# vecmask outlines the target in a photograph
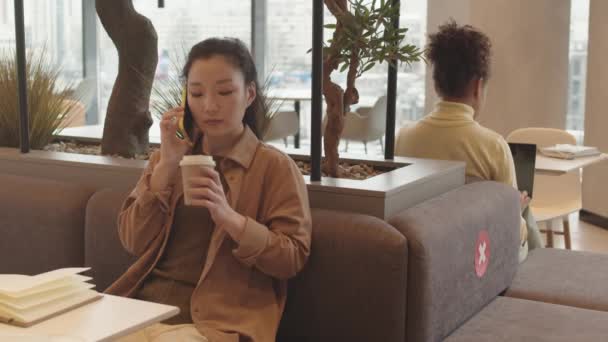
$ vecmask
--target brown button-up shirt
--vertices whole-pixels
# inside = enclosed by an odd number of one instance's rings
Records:
[[[212,342],[235,341],[274,341],[286,300],[287,280],[296,275],[304,265],[310,253],[311,231],[311,221],[307,190],[302,176],[296,164],[286,155],[278,150],[259,141],[247,127],[240,139],[218,166],[228,186],[227,198],[232,208],[247,218],[244,230],[237,245],[223,229],[214,229],[206,261],[200,278],[191,298],[191,313],[196,328]],[[160,155],[157,151],[152,156],[140,180],[125,202],[119,216],[119,235],[124,248],[140,258],[105,292],[123,296],[133,296],[146,277],[154,268],[162,255],[167,243],[177,202],[183,193],[181,174],[176,180],[172,188],[153,193],[150,189],[150,178],[155,166],[159,161]]]
[[[177,203],[174,213],[174,217],[169,238],[163,254],[154,268],[146,278],[134,297],[142,300],[177,306],[180,310],[179,314],[161,322],[167,324],[182,324],[193,323],[190,304],[191,298],[200,278],[207,255],[209,245],[214,227],[208,208],[189,206],[184,205],[183,196]]]

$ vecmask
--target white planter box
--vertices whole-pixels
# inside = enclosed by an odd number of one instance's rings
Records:
[[[310,182],[309,177],[304,175],[308,188],[312,207],[349,211],[375,216],[383,219],[387,219],[407,208],[465,184],[465,163],[456,162],[396,157],[394,161],[386,161],[382,159],[371,160],[367,159],[361,161],[370,164],[389,167],[402,166],[394,170],[365,180],[338,179],[325,177],[319,182]],[[133,187],[146,164],[145,161],[57,152],[33,151],[22,155],[18,149],[10,148],[0,148],[0,173],[28,176],[66,181],[87,185],[96,189],[103,188],[114,188],[122,190]],[[290,153],[295,160],[309,159],[308,156]],[[359,161],[354,156],[346,156],[345,161]]]

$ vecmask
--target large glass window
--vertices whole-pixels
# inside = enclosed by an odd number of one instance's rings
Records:
[[[0,0],[0,47],[4,52],[8,49],[14,49],[15,43],[14,16],[14,12],[13,1],[7,0]]]
[[[589,22],[589,0],[572,0],[570,38],[569,61],[570,59],[569,78],[568,110],[567,115],[566,128],[574,133],[581,140],[584,128],[585,97],[587,51]]]
[[[184,58],[191,46],[200,41],[210,37],[223,37],[227,36],[239,38],[250,47],[251,40],[251,10],[250,1],[236,0],[211,1],[191,0],[165,1],[165,8],[158,8],[157,1],[139,0],[133,0],[134,5],[137,11],[152,21],[158,36],[158,48],[159,60],[155,77],[158,80],[176,76],[178,69],[173,66],[181,66]],[[108,103],[118,70],[118,55],[113,43],[101,25],[99,24],[99,51],[98,56],[100,79],[100,124],[104,120]],[[156,123],[150,131],[151,141],[159,141],[159,132]]]
[[[24,2],[24,23],[26,52],[30,57],[33,53],[36,57],[44,53],[45,60],[50,64],[59,68],[58,90],[68,85],[78,87],[82,80],[83,74],[82,49],[82,0],[29,0]],[[0,50],[5,54],[15,54],[15,39],[14,0],[0,0]],[[83,123],[85,112],[80,111],[71,119],[72,125]]]
[[[311,56],[307,51],[311,48],[312,26],[312,3],[308,0],[293,0],[288,7],[283,0],[268,0],[268,43],[269,49],[267,61],[268,68],[272,73],[272,91],[287,96],[295,94],[306,94],[311,90]],[[422,63],[418,63],[409,68],[403,66],[399,68],[398,77],[397,118],[397,127],[411,120],[416,120],[423,115],[425,90],[425,68]],[[400,26],[409,28],[406,38],[408,43],[412,43],[422,48],[425,43],[427,10],[427,0],[411,0],[402,2],[400,21]],[[387,74],[387,65],[380,65],[366,72],[356,82],[360,97],[359,106],[372,106],[379,97],[386,94]],[[301,132],[304,146],[308,143],[310,120],[310,102],[302,101],[301,106]],[[346,73],[334,72],[331,77],[343,86],[345,82]],[[333,16],[326,8],[324,18],[325,24],[336,22]],[[332,30],[326,30],[324,38],[329,40]],[[372,152],[382,154],[380,144]]]
[[[60,67],[62,71],[61,77],[64,81],[77,82],[82,78],[82,5],[81,0],[57,0],[53,1],[37,0],[24,1],[24,17],[25,41],[27,52],[40,53],[44,52],[49,62]],[[6,51],[15,51],[14,5],[12,0],[0,0],[0,47]]]
[[[132,0],[136,10],[151,20],[157,32],[159,61],[155,79],[160,80],[176,76],[178,66],[182,65],[183,57],[192,45],[206,38],[214,36],[230,36],[239,38],[251,47],[251,1],[235,0],[214,1],[210,0],[193,0],[165,1],[165,8],[159,8],[156,1]],[[271,74],[271,86],[274,91],[309,93],[311,84],[311,54],[306,52],[311,48],[312,28],[312,3],[308,0],[292,0],[287,7],[284,0],[267,0],[266,15],[266,71]],[[77,85],[82,81],[83,67],[83,45],[82,0],[30,0],[25,2],[26,45],[30,48],[44,48],[53,62],[62,66],[62,78]],[[100,137],[108,103],[118,70],[118,55],[114,46],[97,18],[97,108],[94,108],[88,124],[97,124],[98,128],[87,130],[74,130],[72,134],[94,137]],[[425,69],[422,63],[410,67],[400,66],[398,75],[397,128],[408,121],[417,119],[423,115]],[[411,0],[402,2],[400,25],[408,28],[407,41],[423,47],[425,41],[427,0]],[[378,98],[386,93],[387,65],[381,65],[371,69],[356,81],[360,94],[360,106],[371,106]],[[13,0],[0,0],[0,48],[14,48]],[[301,125],[302,147],[306,148],[310,123],[310,102],[305,100],[301,102]],[[153,126],[150,133],[152,141],[158,141],[158,128]],[[334,78],[342,84],[345,79],[345,74],[334,73]],[[333,22],[333,17],[326,9],[325,23]],[[378,144],[376,152],[382,153]],[[287,107],[293,103],[286,102]]]

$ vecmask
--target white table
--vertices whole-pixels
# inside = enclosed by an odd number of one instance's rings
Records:
[[[109,295],[104,295],[101,299],[27,328],[22,328],[0,323],[0,341],[108,341],[128,335],[145,327],[177,315],[180,310],[176,307]]]
[[[577,170],[584,167],[597,163],[608,159],[608,154],[602,154],[597,156],[578,158],[570,160],[548,157],[538,153],[536,159],[535,166],[535,170],[538,174],[555,175],[559,175]]]
[[[300,133],[299,131],[300,123],[301,101],[310,101],[311,99],[310,90],[282,90],[278,91],[272,92],[266,96],[270,99],[285,101],[294,101],[294,110],[296,113],[298,120],[298,132],[294,137],[294,144],[295,148],[300,148]]]
[[[289,101],[294,103],[294,110],[296,113],[299,124],[300,120],[301,106],[301,102],[306,101],[312,101],[311,90],[309,89],[277,89],[270,91],[267,95],[266,93],[267,98],[276,100],[285,101]],[[377,97],[373,96],[359,96],[359,104],[362,104],[371,106],[376,102]],[[296,149],[300,148],[300,136],[299,129],[300,125],[298,124],[298,133],[294,137],[294,145]]]

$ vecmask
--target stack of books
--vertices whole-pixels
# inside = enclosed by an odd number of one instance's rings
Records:
[[[0,275],[0,322],[25,327],[32,325],[70,310],[101,298],[100,294],[93,289],[94,285],[86,282],[93,279],[79,274],[88,270],[89,268],[64,268],[33,276],[10,274]]]
[[[541,148],[540,151],[543,155],[550,157],[565,159],[573,159],[582,157],[586,157],[600,155],[600,151],[595,147],[586,146],[582,146],[567,144],[558,144],[550,147]]]

